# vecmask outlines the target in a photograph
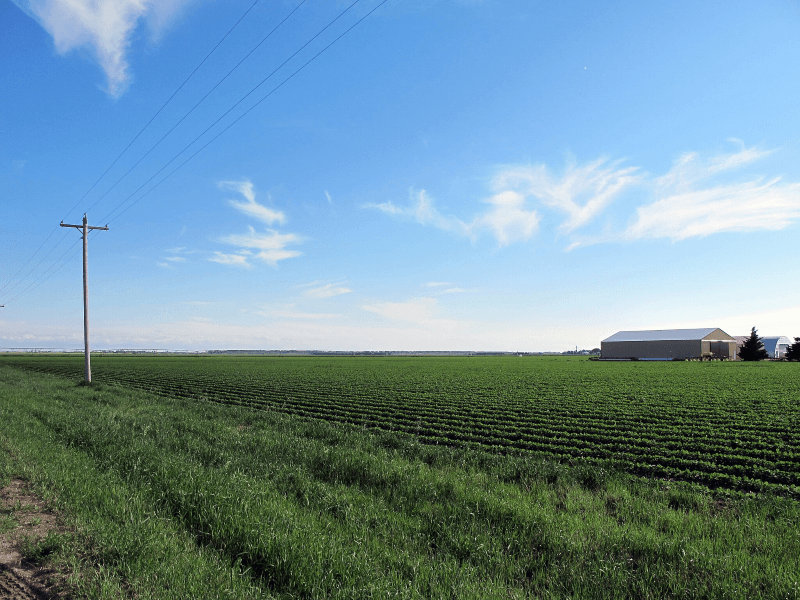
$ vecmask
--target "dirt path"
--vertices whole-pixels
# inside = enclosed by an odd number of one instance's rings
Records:
[[[46,567],[30,562],[24,558],[21,551],[25,540],[45,538],[50,532],[62,533],[66,530],[60,525],[56,514],[46,509],[46,505],[29,491],[24,481],[15,478],[10,484],[0,490],[0,600],[36,600],[68,598],[67,594],[63,590],[65,576]]]

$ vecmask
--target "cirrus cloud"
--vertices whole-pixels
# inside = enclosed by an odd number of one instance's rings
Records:
[[[583,164],[570,162],[560,176],[556,176],[544,164],[501,167],[489,183],[493,193],[483,202],[490,207],[479,212],[469,221],[441,214],[424,190],[412,194],[410,205],[399,206],[391,202],[363,204],[362,208],[377,210],[396,218],[412,219],[418,223],[461,234],[474,240],[486,231],[502,246],[525,242],[539,233],[545,209],[564,216],[556,231],[569,239],[566,249],[606,242],[667,238],[676,241],[724,232],[752,232],[784,229],[800,220],[800,182],[785,181],[781,177],[758,175],[737,177],[736,172],[770,155],[772,151],[747,146],[735,139],[741,146],[739,150],[704,159],[697,153],[684,153],[668,172],[660,176],[652,176],[637,167],[602,158]],[[612,228],[607,222],[601,235],[586,232],[626,191],[636,189],[640,199],[625,227]],[[626,205],[615,209],[615,217],[623,216]]]
[[[508,194],[510,190],[516,190],[519,195],[518,204],[522,204],[526,198],[533,198],[545,206],[567,214],[567,219],[559,226],[562,233],[569,233],[591,222],[625,189],[640,183],[644,179],[636,167],[622,167],[622,161],[609,162],[607,158],[600,158],[587,164],[580,165],[570,162],[561,177],[555,177],[545,165],[529,166],[515,166],[504,168],[498,173],[493,182],[493,188],[501,190],[500,194]]]
[[[771,153],[753,148],[743,148],[738,152],[720,155],[704,160],[696,153],[688,153],[680,156],[669,172],[654,181],[655,201],[637,208],[636,217],[624,233],[624,239],[667,238],[676,241],[723,232],[750,232],[782,229],[800,219],[800,183],[786,182],[779,177],[769,179],[756,175],[733,181],[720,180],[729,172],[751,164]]]
[[[190,0],[11,0],[23,11],[38,22],[52,36],[57,52],[62,55],[78,48],[89,48],[106,77],[106,91],[111,97],[118,98],[126,91],[131,79],[127,56],[133,34],[141,20],[151,18],[153,28],[163,28],[181,8],[188,4]]]
[[[246,179],[241,181],[225,181],[217,183],[220,189],[236,191],[245,197],[244,201],[236,200],[230,200],[229,202],[233,207],[247,215],[262,221],[268,225],[271,225],[276,222],[284,225],[287,219],[283,212],[271,209],[256,202],[254,186],[251,181]]]
[[[250,264],[247,262],[248,256],[247,254],[229,254],[215,251],[213,256],[209,258],[209,261],[216,262],[220,264],[244,267],[250,267]]]
[[[434,206],[432,201],[425,190],[413,191],[409,192],[411,196],[411,204],[406,206],[399,206],[389,201],[382,203],[366,203],[361,207],[379,211],[392,216],[410,219],[422,225],[430,225],[442,230],[454,232],[469,236],[469,226],[459,219],[442,215]]]
[[[329,283],[318,287],[314,287],[303,292],[303,296],[316,299],[325,299],[353,292],[352,290],[342,286]]]
[[[236,266],[252,266],[250,259],[259,260],[274,267],[281,261],[303,255],[300,251],[287,248],[288,246],[302,242],[304,237],[294,233],[283,233],[271,228],[264,231],[258,231],[249,225],[245,233],[229,234],[218,239],[223,243],[239,247],[238,253],[229,254],[218,251],[208,260],[222,264]],[[246,215],[269,224],[276,221],[282,224],[287,220],[285,213],[267,208],[256,201],[255,188],[248,178],[240,181],[224,181],[217,183],[220,189],[236,191],[244,197],[244,201],[232,200],[228,201],[235,208]]]
[[[258,232],[252,227],[248,227],[248,232],[241,234],[232,234],[221,238],[222,242],[253,251],[251,256],[275,267],[279,261],[303,255],[299,251],[285,249],[289,244],[298,243],[303,239],[299,236],[291,233],[283,234],[271,229],[265,232]]]

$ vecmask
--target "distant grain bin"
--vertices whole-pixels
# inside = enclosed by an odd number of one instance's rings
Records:
[[[734,338],[718,328],[701,328],[697,329],[650,330],[638,331],[620,331],[601,342],[601,359],[611,359],[667,360],[674,359],[715,358],[735,359],[737,346]]]

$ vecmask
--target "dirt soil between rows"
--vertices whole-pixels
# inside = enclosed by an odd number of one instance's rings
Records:
[[[64,533],[66,529],[60,525],[57,514],[49,510],[44,502],[33,494],[23,480],[13,479],[10,484],[0,490],[0,600],[31,600],[60,599],[69,597],[65,589],[66,576],[40,564],[36,564],[24,558],[22,551],[25,540],[45,538],[50,532]]]

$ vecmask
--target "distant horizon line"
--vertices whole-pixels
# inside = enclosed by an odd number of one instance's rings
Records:
[[[92,349],[91,353],[130,353],[169,354],[238,354],[303,355],[352,355],[356,354],[369,355],[441,355],[445,354],[460,355],[571,355],[591,354],[591,350],[586,349],[562,351],[527,351],[495,350],[342,350],[296,349],[285,350],[271,349],[212,349],[198,350],[155,348],[113,348],[111,349]],[[5,347],[0,349],[0,353],[47,353],[84,354],[84,348],[28,347]]]

